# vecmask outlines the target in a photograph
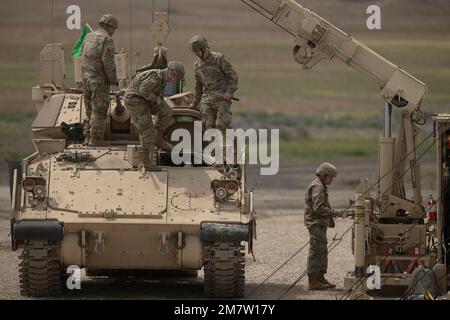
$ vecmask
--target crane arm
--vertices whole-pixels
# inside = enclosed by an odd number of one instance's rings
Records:
[[[428,90],[425,84],[324,19],[293,0],[241,0],[294,37],[295,44],[293,52],[294,58],[305,69],[310,69],[323,60],[336,58],[373,80],[378,84],[381,91],[381,97],[385,102],[387,113],[385,137],[380,139],[379,189],[381,213],[383,217],[394,218],[407,211],[413,217],[418,218],[423,215],[422,197],[420,183],[420,165],[417,160],[416,151],[416,142],[419,131],[416,125],[415,117]],[[397,140],[390,137],[390,114],[392,106],[397,107],[402,117],[401,130]],[[408,160],[411,165],[410,169],[414,199],[407,199],[403,184],[404,168]]]
[[[306,69],[310,69],[322,60],[337,58],[356,70],[364,74],[378,83],[381,89],[381,95],[383,100],[411,114],[419,108],[427,92],[427,88],[425,84],[341,30],[313,12],[292,0],[240,0],[252,7],[290,34],[295,37],[294,59]]]

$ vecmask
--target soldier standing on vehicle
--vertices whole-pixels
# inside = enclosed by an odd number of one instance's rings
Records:
[[[337,175],[337,170],[335,166],[329,163],[322,163],[316,171],[316,177],[311,183],[307,189],[305,197],[305,214],[304,219],[305,225],[308,229],[310,237],[310,246],[307,261],[307,270],[309,281],[308,290],[319,290],[335,288],[335,285],[328,282],[324,277],[327,272],[328,259],[327,236],[327,227],[334,228],[334,218],[338,213],[330,207],[328,200],[328,195],[327,188],[332,182]]]
[[[85,134],[85,144],[94,145],[98,145],[102,143],[104,139],[106,117],[110,101],[110,85],[117,85],[117,81],[115,61],[115,51],[112,36],[118,27],[118,20],[113,16],[109,14],[104,14],[99,21],[99,29],[87,35],[83,45],[81,68],[86,114],[84,134]]]
[[[139,166],[150,170],[154,169],[153,162],[153,151],[154,145],[166,151],[172,150],[172,145],[163,138],[174,121],[172,117],[172,109],[164,100],[163,95],[165,90],[166,82],[170,82],[174,85],[184,79],[185,69],[182,63],[175,61],[169,63],[167,68],[162,70],[156,69],[145,71],[137,74],[128,87],[125,93],[125,105],[130,111],[134,122],[140,132],[139,138],[141,146],[140,161]],[[157,115],[158,119],[154,125],[151,115]]]
[[[200,104],[200,110],[202,114],[202,119],[206,130],[212,128],[216,128],[222,131],[225,137],[226,129],[231,127],[232,114],[230,108],[234,92],[238,89],[238,76],[233,67],[226,59],[223,54],[215,52],[209,49],[208,43],[206,38],[202,36],[194,36],[189,42],[192,52],[199,58],[195,63],[195,80],[196,80],[194,101],[190,108],[198,109]]]

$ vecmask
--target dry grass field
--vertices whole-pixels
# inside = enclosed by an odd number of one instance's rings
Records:
[[[172,0],[171,17],[171,33],[167,42],[170,58],[183,61],[187,66],[187,90],[193,89],[192,65],[194,58],[188,49],[187,41],[194,33],[208,36],[212,49],[225,53],[234,64],[240,76],[239,103],[234,104],[234,125],[240,127],[281,128],[281,140],[282,162],[306,158],[373,157],[377,152],[376,140],[382,129],[382,106],[376,85],[361,75],[337,61],[324,62],[313,71],[303,72],[291,57],[292,39],[281,30],[238,0]],[[150,61],[153,45],[149,30],[152,19],[152,0],[131,0],[131,12],[129,0],[110,1],[64,0],[52,1],[19,0],[4,3],[0,12],[0,39],[2,46],[0,53],[0,169],[3,184],[6,159],[19,159],[32,151],[29,127],[36,114],[31,101],[31,88],[38,80],[38,52],[47,42],[61,42],[65,49],[67,85],[73,84],[73,70],[70,52],[79,35],[79,31],[66,29],[66,9],[71,3],[81,6],[82,22],[95,26],[100,14],[108,12],[118,15],[120,27],[114,37],[116,49],[125,48],[130,54],[130,63],[142,65]],[[382,0],[378,1],[350,0],[303,0],[302,4],[318,13],[428,84],[430,91],[422,110],[430,117],[433,112],[450,112],[450,93],[448,86],[450,75],[450,2],[446,0]],[[369,31],[366,27],[366,7],[371,4],[379,4],[382,9],[382,31]],[[426,136],[431,130],[430,123],[423,131]],[[159,5],[162,9],[168,2],[158,0]],[[137,51],[141,55],[135,60]]]

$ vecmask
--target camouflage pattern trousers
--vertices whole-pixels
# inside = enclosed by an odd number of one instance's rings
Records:
[[[108,110],[110,103],[110,86],[108,81],[91,80],[84,78],[83,81],[83,87],[85,104],[86,114],[84,133],[86,135],[90,134],[91,138],[98,141],[103,141],[105,132],[105,123]]]
[[[201,106],[200,108],[202,116],[202,120],[205,127],[205,130],[213,128],[216,128],[222,131],[223,134],[225,134],[226,129],[230,128],[232,120],[231,103],[223,99],[219,100],[205,100],[207,99],[201,101]]]
[[[327,272],[328,260],[327,235],[326,236],[327,227],[322,224],[315,224],[308,227],[310,238],[310,244],[308,256],[307,261],[307,271],[308,275],[315,273],[321,273],[325,274]]]
[[[125,105],[130,110],[133,121],[140,133],[139,138],[142,149],[145,152],[149,152],[153,150],[154,142],[157,131],[163,133],[173,124],[172,109],[163,99],[159,105],[152,105],[144,99],[137,96],[125,97]],[[157,115],[157,120],[155,124],[153,122],[152,115]]]

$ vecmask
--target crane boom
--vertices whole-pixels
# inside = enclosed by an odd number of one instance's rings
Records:
[[[395,218],[407,212],[410,217],[419,218],[424,214],[420,184],[420,166],[417,160],[416,151],[416,140],[420,131],[416,125],[417,120],[415,115],[418,111],[428,91],[427,86],[398,66],[386,59],[318,15],[293,0],[241,0],[294,37],[295,45],[293,51],[294,59],[305,69],[310,69],[323,60],[336,58],[375,81],[381,90],[381,97],[386,106],[387,127],[384,138],[380,139],[379,189],[381,214],[384,218]],[[400,112],[402,119],[400,134],[397,139],[390,137],[390,113],[394,105]],[[403,183],[404,169],[408,160],[410,165],[413,196],[412,200],[407,199]]]
[[[411,113],[415,111],[420,105],[427,92],[427,86],[422,82],[355,39],[313,12],[292,0],[240,0],[246,3],[256,5],[260,10],[258,12],[265,15],[270,20],[295,37],[294,57],[296,61],[302,65],[304,69],[310,69],[323,59],[332,59],[336,57],[351,67],[371,78],[380,85],[382,98],[387,102]]]

